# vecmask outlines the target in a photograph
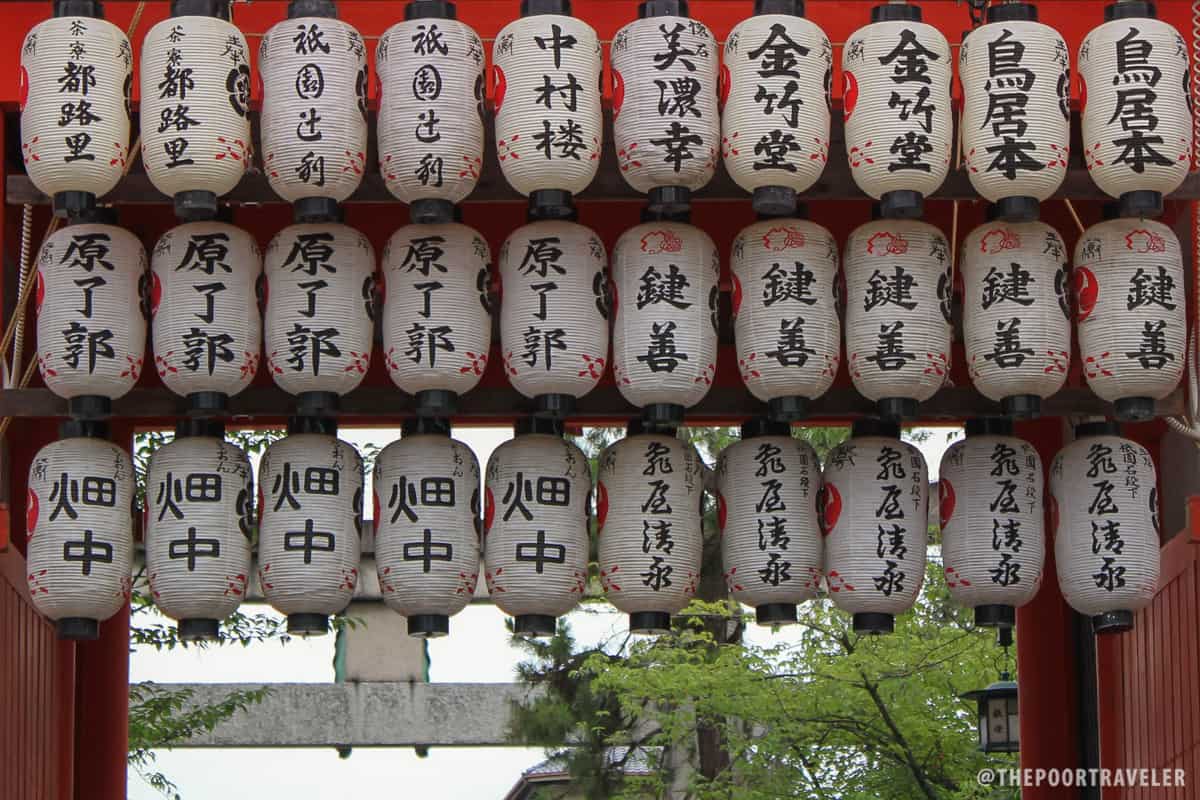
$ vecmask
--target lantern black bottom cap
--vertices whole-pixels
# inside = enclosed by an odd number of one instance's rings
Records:
[[[111,416],[112,410],[111,398],[94,395],[81,395],[68,399],[68,412],[71,417],[78,420],[101,420]]]
[[[571,15],[571,0],[521,0],[520,7],[520,17],[548,14],[567,16]]]
[[[456,4],[448,0],[410,0],[405,9],[405,20],[420,19],[456,19]]]
[[[556,633],[557,617],[550,615],[528,614],[514,616],[513,630],[515,635],[526,637],[533,637],[552,636]]]
[[[56,633],[59,639],[82,641],[90,641],[99,639],[99,621],[91,618],[67,617],[59,619],[55,623]]]
[[[418,416],[447,417],[452,416],[457,410],[458,393],[445,390],[422,390],[415,395],[416,411]]]
[[[407,617],[408,636],[419,638],[438,638],[449,634],[449,615],[426,614]]]
[[[1036,198],[1028,196],[1012,196],[1002,198],[995,203],[996,213],[999,218],[1008,222],[1026,222],[1039,220],[1040,204]]]
[[[442,224],[454,222],[454,204],[447,200],[431,198],[413,200],[409,205],[409,212],[410,222],[417,224]]]
[[[684,423],[685,407],[679,404],[661,403],[646,405],[642,410],[642,419],[646,430],[650,432],[667,428],[678,427]]]
[[[638,18],[642,19],[654,17],[670,16],[689,17],[688,0],[642,0],[638,7]]]
[[[1161,216],[1164,210],[1163,196],[1160,192],[1143,190],[1122,193],[1119,199],[1119,212],[1121,217],[1126,218],[1155,217]]]
[[[219,632],[220,622],[216,619],[193,618],[180,620],[177,625],[178,637],[184,642],[203,641],[214,641],[219,639]]]
[[[574,411],[576,403],[576,399],[573,395],[555,393],[539,395],[535,397],[535,414],[540,417],[549,417],[559,419],[570,416]]]
[[[1092,623],[1094,633],[1098,635],[1127,632],[1134,627],[1134,613],[1129,610],[1116,610],[1093,616]]]
[[[902,219],[911,220],[920,219],[923,214],[923,195],[919,192],[908,190],[897,190],[882,194],[879,202],[881,217],[887,219]],[[916,8],[911,6],[887,6],[887,8]]]
[[[540,189],[530,193],[528,199],[527,216],[530,221],[547,220],[572,220],[578,217],[571,192],[557,189]],[[545,13],[559,13],[557,12],[541,12]]]
[[[340,396],[334,392],[324,392],[314,391],[312,392],[302,392],[296,395],[296,412],[297,416],[314,417],[331,417],[336,416],[340,408]]]
[[[307,197],[296,200],[293,204],[293,221],[297,224],[328,223],[340,223],[344,218],[344,213],[336,200],[328,197]],[[317,14],[306,14],[302,16],[328,16]]]
[[[1145,397],[1131,397],[1115,400],[1114,405],[1116,419],[1123,421],[1146,421],[1155,417],[1155,402],[1153,398]]]
[[[768,603],[756,607],[755,611],[757,624],[763,626],[770,626],[797,623],[797,604],[781,603]]]
[[[752,199],[752,208],[760,218],[783,218],[795,216],[798,204],[797,193],[791,188],[780,186],[757,187],[753,192]]]
[[[877,413],[884,419],[898,420],[916,418],[918,414],[918,401],[911,398],[882,398],[876,402]]]
[[[292,635],[313,636],[326,635],[329,631],[329,619],[327,615],[314,613],[297,613],[287,615],[287,634]]]
[[[671,628],[671,615],[666,612],[634,612],[629,615],[629,629],[630,633],[654,634],[668,633]]]
[[[65,217],[71,221],[95,211],[97,199],[95,193],[80,191],[65,191],[55,193],[52,200],[54,216]],[[93,16],[80,14],[70,16]]]
[[[805,0],[755,0],[753,13],[757,15],[778,14],[797,16],[805,16]]]
[[[216,217],[218,209],[218,196],[213,192],[201,190],[191,190],[176,193],[173,197],[175,216],[184,221],[199,221],[210,220]],[[214,16],[207,14],[187,14],[183,16]]]
[[[894,615],[879,613],[855,613],[853,617],[853,628],[856,633],[875,635],[891,634],[894,630]]]
[[[1016,616],[1016,611],[1014,607],[1009,605],[990,604],[977,606],[974,608],[975,624],[981,627],[1001,627],[1008,628],[1015,626]]]
[[[1105,21],[1133,18],[1157,18],[1155,3],[1148,0],[1125,0],[1121,2],[1110,4],[1105,9]]]
[[[1014,395],[1001,399],[1001,407],[1005,416],[1018,419],[1035,419],[1041,414],[1041,398],[1036,395]]]
[[[229,397],[227,393],[206,391],[187,394],[188,408],[188,414],[193,417],[222,416],[228,412]]]
[[[770,399],[768,403],[769,416],[772,421],[789,422],[801,420],[808,416],[809,410],[809,398],[801,396],[784,396]]]

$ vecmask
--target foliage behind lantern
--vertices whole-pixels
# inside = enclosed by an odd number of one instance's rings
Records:
[[[380,171],[390,192],[406,204],[421,199],[444,199],[457,204],[472,192],[480,176],[484,144],[483,120],[485,112],[484,54],[481,39],[469,26],[454,19],[410,19],[392,26],[381,37],[376,53],[376,71],[380,81],[380,107],[377,126]]]
[[[112,443],[96,438],[73,436],[46,445],[34,456],[28,476],[26,565],[30,599],[36,611],[53,620],[105,620],[115,614],[129,598],[133,547],[132,508],[134,497],[134,471],[128,452]]]
[[[373,249],[364,234],[339,223],[290,225],[274,237],[267,248],[264,267],[267,302],[264,324],[267,365],[275,382],[288,393],[333,392],[342,395],[354,390],[364,378],[370,362],[373,334],[375,258]]]
[[[21,104],[21,154],[28,175],[37,188],[48,195],[71,191],[89,192],[100,197],[117,185],[131,156],[129,152],[130,123],[128,102],[132,75],[132,51],[126,35],[116,26],[99,18],[53,17],[39,23],[26,34],[21,53],[20,77],[24,92]]]
[[[711,238],[698,228],[686,224],[664,221],[641,224],[622,234],[614,248],[612,262],[614,322],[613,333],[614,378],[622,395],[636,407],[662,403],[690,407],[706,396],[716,373],[719,258]]]
[[[1167,396],[1179,383],[1184,368],[1187,319],[1184,276],[1180,243],[1170,228],[1152,220],[1118,219],[1102,222],[1087,229],[1078,239],[1074,254],[1073,286],[1076,297],[1076,322],[1083,369],[1090,388],[1103,399],[1116,402],[1118,414],[1132,418],[1153,415],[1151,400]]]
[[[614,37],[611,50],[613,83],[614,137],[619,166],[627,182],[640,193],[661,186],[680,186],[694,191],[706,185],[714,174],[720,128],[717,105],[718,48],[715,38],[703,23],[686,17],[664,16],[639,19],[621,28]]]
[[[723,161],[733,180],[747,192],[766,186],[784,186],[800,193],[810,188],[822,174],[829,157],[832,66],[833,47],[822,29],[803,17],[780,14],[755,15],[738,24],[726,40],[722,73],[725,93],[722,132]]]
[[[600,580],[609,600],[619,610],[630,614],[630,629],[636,632],[656,632],[669,629],[670,615],[681,611],[695,593],[700,577],[702,546],[701,515],[702,463],[692,444],[664,435],[636,435],[611,444],[600,456],[597,493]]]
[[[594,388],[605,372],[609,342],[606,255],[603,244],[592,229],[567,221],[538,221],[520,228],[507,238],[500,252],[499,269],[503,289],[500,326],[506,373],[512,386],[526,397],[558,393],[580,398]]]
[[[37,357],[43,381],[56,394],[67,399],[89,394],[114,399],[125,395],[139,379],[145,355],[146,322],[142,312],[140,293],[148,262],[141,243],[131,232],[111,225],[77,224],[56,230],[44,243],[38,256],[37,287]]]
[[[479,383],[487,364],[491,340],[490,302],[488,296],[490,251],[484,237],[465,225],[450,223],[433,225],[411,225],[401,228],[389,239],[383,254],[381,269],[384,282],[383,343],[385,365],[395,384],[410,394],[434,389],[462,394]]]
[[[323,632],[327,623],[313,618],[340,613],[351,601],[358,578],[363,496],[363,463],[354,447],[334,437],[316,433],[298,433],[269,444],[260,466],[258,575],[266,601],[279,612],[289,616],[289,630],[313,634]]]
[[[474,595],[479,573],[480,473],[477,459],[466,445],[441,434],[407,434],[381,451],[374,466],[373,485],[376,528],[376,558],[381,595],[388,606],[409,618],[409,635],[436,636],[449,632],[446,618],[461,611]]]
[[[156,370],[166,386],[180,396],[200,392],[217,392],[232,396],[246,387],[256,376],[261,358],[262,330],[256,290],[262,271],[262,257],[254,237],[245,230],[221,222],[195,222],[169,229],[158,241],[152,254],[151,305]]]
[[[496,139],[500,166],[508,182],[524,196],[541,189],[557,189],[577,194],[587,188],[597,172],[602,145],[603,127],[601,108],[601,46],[595,30],[583,20],[558,14],[538,14],[513,20],[498,33],[493,48],[493,71],[496,87]]]
[[[258,54],[263,93],[261,123],[264,170],[274,191],[290,203],[307,197],[329,197],[341,202],[352,194],[361,182],[366,166],[367,142],[367,69],[364,40],[355,27],[334,18],[299,17],[278,22],[263,36]]]

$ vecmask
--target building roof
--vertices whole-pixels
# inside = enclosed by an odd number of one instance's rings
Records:
[[[565,757],[555,756],[539,763],[525,771],[514,787],[506,795],[504,800],[527,800],[536,786],[550,784],[568,784],[570,779]],[[628,747],[612,747],[606,751],[606,760],[610,766],[624,761],[623,774],[632,776],[641,775],[648,775],[652,772],[648,749],[640,747],[630,755]]]

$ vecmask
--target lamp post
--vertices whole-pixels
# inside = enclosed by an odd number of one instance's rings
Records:
[[[970,691],[961,696],[966,700],[974,700],[977,704],[979,745],[978,749],[986,753],[1019,753],[1018,685],[1011,678],[1009,671],[1002,671],[998,681],[981,690]],[[1012,633],[1010,628],[1001,628],[998,634],[998,643],[1004,648],[1007,659],[1007,648],[1012,644]]]

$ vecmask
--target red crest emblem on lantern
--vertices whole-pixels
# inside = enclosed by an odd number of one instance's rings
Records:
[[[1125,236],[1126,248],[1136,253],[1161,253],[1166,251],[1165,241],[1162,236],[1144,229],[1136,229],[1131,231]]]
[[[493,83],[496,113],[500,111],[505,97],[507,86],[506,77],[502,69],[497,65],[493,65]]]
[[[597,512],[598,532],[602,532],[606,521],[609,506],[606,485],[602,482],[597,482],[597,498],[596,502],[597,508]]]
[[[682,250],[682,239],[670,230],[658,230],[649,232],[641,238],[641,248],[642,252],[652,255],[664,253],[676,253]]]
[[[718,79],[718,89],[720,106],[721,110],[725,107],[731,87],[731,76],[727,64],[721,63]]]
[[[26,535],[27,539],[33,538],[39,514],[39,499],[36,493],[30,487],[27,491],[26,524]]]
[[[859,89],[857,80],[853,73],[846,70],[843,74],[843,100],[844,110],[843,112],[844,120],[848,120],[852,114],[856,106],[859,94]]]
[[[820,509],[820,521],[823,534],[827,536],[833,531],[840,517],[842,509],[842,499],[835,485],[828,483],[821,488]]]
[[[723,535],[726,526],[727,518],[727,504],[723,494],[718,493],[717,500],[717,518],[719,529]]]
[[[373,519],[378,526],[381,519],[381,505],[378,492],[373,490],[372,493]]]
[[[162,291],[161,281],[158,274],[151,272],[150,308],[152,317],[156,314],[161,301]]]
[[[938,485],[939,497],[939,507],[940,523],[943,529],[944,529],[952,517],[956,503],[956,496],[955,491],[950,481],[945,478],[941,478]]]
[[[907,252],[909,245],[906,239],[899,235],[884,231],[873,234],[867,241],[867,253],[873,255],[901,255]]]
[[[1006,250],[1020,248],[1020,236],[1010,229],[1004,228],[989,230],[982,238],[980,244],[980,252],[994,254]]]
[[[24,111],[27,101],[29,89],[29,77],[26,69],[23,65],[19,67],[18,84],[19,111]]]
[[[1073,287],[1077,304],[1077,322],[1085,321],[1094,310],[1098,298],[1099,288],[1095,274],[1088,267],[1077,266],[1073,271],[1072,277]]]
[[[45,284],[43,276],[40,270],[36,274],[36,283],[35,288],[36,296],[35,300],[36,304],[36,309],[40,312],[43,304],[45,292]]]
[[[624,80],[620,72],[615,69],[612,70],[613,90],[613,110],[614,120],[619,116],[624,102],[625,94]]]
[[[489,533],[494,521],[495,511],[495,506],[494,495],[490,488],[485,488],[484,528],[485,534]]]
[[[736,274],[731,274],[731,297],[732,313],[734,317],[738,314],[743,298],[743,292],[741,283]]]
[[[766,249],[776,252],[795,247],[803,247],[805,243],[805,238],[802,232],[790,227],[781,226],[771,228],[763,237],[763,244]]]

